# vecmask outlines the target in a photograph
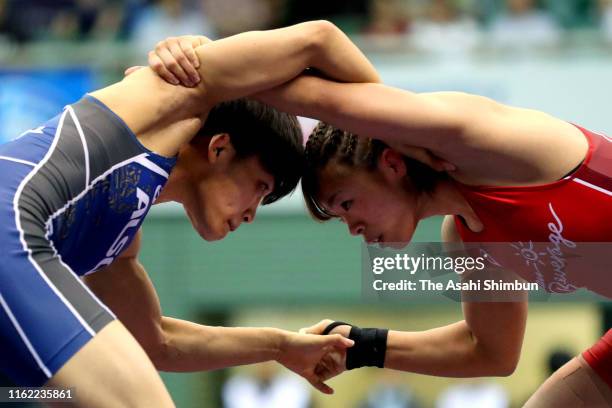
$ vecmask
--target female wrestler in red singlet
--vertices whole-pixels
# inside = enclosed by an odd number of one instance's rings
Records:
[[[485,226],[492,225],[479,232],[471,231],[458,216],[454,217],[455,228],[463,242],[495,242],[494,251],[506,241],[514,248],[522,248],[526,256],[521,260],[529,259],[525,266],[512,268],[526,279],[538,282],[550,292],[565,293],[584,287],[608,297],[612,297],[612,280],[609,275],[611,265],[609,254],[604,251],[609,248],[612,237],[611,213],[612,197],[612,141],[609,137],[580,128],[589,142],[589,147],[583,162],[565,177],[551,183],[518,187],[485,187],[460,185],[460,191]],[[572,382],[588,380],[596,386],[599,392],[609,397],[612,384],[612,330],[609,330],[596,344],[553,375],[530,400],[527,406],[557,406],[562,401],[570,406]],[[573,268],[568,266],[572,261],[579,262]],[[581,371],[585,378],[576,378]],[[501,255],[505,261],[510,257]],[[596,375],[589,373],[589,367]],[[597,405],[595,399],[590,405]]]
[[[311,137],[306,148],[309,167],[301,182],[312,214],[321,220],[339,216],[347,224],[351,233],[363,235],[368,242],[409,242],[419,220],[434,215],[444,215],[442,239],[456,242],[496,242],[495,249],[504,243],[514,252],[539,254],[543,258],[515,269],[509,256],[496,257],[527,280],[538,282],[551,292],[570,292],[583,287],[612,299],[609,253],[612,235],[612,140],[539,112],[505,106],[483,97],[458,93],[415,94],[377,84],[339,84],[316,78],[302,77],[264,98],[280,107],[306,116],[319,118],[347,132],[321,123]],[[465,321],[419,333],[388,331],[384,367],[441,376],[467,376],[508,375],[513,372],[520,354],[527,312],[526,302],[463,302]],[[575,358],[544,383],[527,403],[526,407],[612,406],[612,329],[596,345]],[[433,164],[456,169],[443,175],[432,173],[405,155]],[[325,321],[308,329],[313,333],[321,333],[329,322]],[[349,326],[338,326],[333,330],[348,336]],[[348,132],[374,137],[384,143],[357,137]],[[577,260],[583,263],[573,266],[569,264]]]
[[[610,263],[603,249],[612,242],[612,139],[536,111],[505,106],[483,97],[453,92],[417,94],[377,84],[356,84],[338,83],[311,76],[302,76],[276,89],[256,96],[279,109],[324,121],[315,130],[306,147],[308,166],[301,183],[311,214],[322,221],[336,216],[344,221],[353,235],[362,235],[367,242],[408,244],[420,219],[443,214],[442,239],[449,242],[507,243],[520,253],[532,252],[543,257],[528,268],[523,258],[522,278],[537,282],[551,292],[570,292],[582,286],[612,299],[612,276],[601,276]],[[383,361],[386,368],[440,376],[471,377],[512,374],[519,358],[527,313],[527,300],[508,302],[463,302],[464,321],[422,332],[388,331]],[[527,402],[527,407],[608,406],[612,403],[612,330],[596,344],[550,377]],[[181,70],[176,61],[182,51],[174,49],[152,56],[171,70]],[[582,274],[569,266],[570,260],[580,258],[588,266]],[[306,331],[321,334],[331,321],[324,320]],[[351,326],[341,324],[332,330],[348,336]],[[328,369],[330,376],[345,370],[342,363]],[[512,262],[509,256],[502,256],[502,263]]]

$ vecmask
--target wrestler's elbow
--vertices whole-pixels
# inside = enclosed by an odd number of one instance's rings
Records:
[[[481,354],[482,367],[484,372],[481,376],[490,376],[507,377],[513,374],[516,369],[519,359],[519,354],[506,352],[502,350],[498,350],[493,355],[489,354],[485,355]]]
[[[319,54],[326,50],[333,39],[337,36],[342,34],[339,28],[329,21],[325,20],[317,20],[304,23],[303,24],[304,39],[306,47],[311,53],[311,58],[317,58]]]
[[[332,37],[341,33],[340,29],[336,25],[329,21],[325,20],[316,20],[308,23],[313,36],[314,44],[320,46],[324,46],[327,41]]]
[[[518,342],[508,337],[503,340],[496,338],[490,339],[482,335],[476,336],[472,331],[472,353],[482,370],[481,376],[493,376],[506,377],[512,375],[516,369],[520,358],[522,342]]]
[[[154,331],[152,331],[145,337],[136,338],[141,346],[157,370],[164,371],[171,371],[169,365],[169,360],[168,356],[170,356],[168,336],[166,335],[161,327],[157,327]]]
[[[516,369],[520,359],[522,348],[522,336],[521,336],[509,341],[502,346],[497,353],[497,366],[501,376],[509,376],[513,374]]]
[[[145,350],[148,356],[157,370],[160,371],[173,371],[170,361],[169,355],[171,354],[169,350],[169,343],[165,341],[161,341],[153,345],[149,348]]]
[[[511,356],[503,356],[505,357],[496,362],[496,376],[505,377],[512,375],[515,371],[518,364],[518,359]]]
[[[493,358],[489,356],[479,356],[473,363],[469,373],[469,377],[507,377],[513,374],[516,368],[518,361],[506,356],[497,356]]]

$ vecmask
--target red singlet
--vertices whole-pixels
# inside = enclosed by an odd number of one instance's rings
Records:
[[[455,224],[463,242],[485,242],[508,243],[508,251],[499,258],[503,259],[502,265],[512,268],[528,281],[536,281],[550,292],[567,293],[583,287],[612,299],[612,253],[604,250],[612,248],[612,138],[580,128],[588,141],[589,148],[585,159],[576,171],[560,180],[549,184],[523,187],[477,187],[458,184],[461,191],[484,225],[484,230],[475,234],[455,215]],[[612,387],[612,330],[609,330],[597,344],[583,353],[583,357],[596,372]],[[570,268],[571,262],[584,262],[581,267]],[[498,250],[504,244],[495,244]]]

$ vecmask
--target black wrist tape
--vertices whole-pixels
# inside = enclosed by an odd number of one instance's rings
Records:
[[[347,370],[368,366],[383,368],[386,353],[388,329],[366,328],[361,328],[352,326],[349,338],[355,341],[354,346],[347,349],[346,364]]]

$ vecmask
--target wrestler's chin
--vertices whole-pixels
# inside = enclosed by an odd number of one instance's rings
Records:
[[[221,240],[226,236],[228,232],[228,228],[221,223],[213,227],[209,226],[207,222],[202,222],[195,217],[187,210],[187,214],[194,229],[202,239],[209,242]]]
[[[193,225],[194,227],[202,239],[203,239],[209,242],[221,240],[227,236],[228,232],[228,228],[206,228]]]
[[[214,228],[211,228],[209,224],[206,220],[206,216],[200,212],[195,211],[191,211],[189,207],[185,205],[183,205],[184,210],[194,230],[197,232],[200,237],[206,241],[216,241],[222,239],[226,234],[221,235],[220,233],[216,232]]]

